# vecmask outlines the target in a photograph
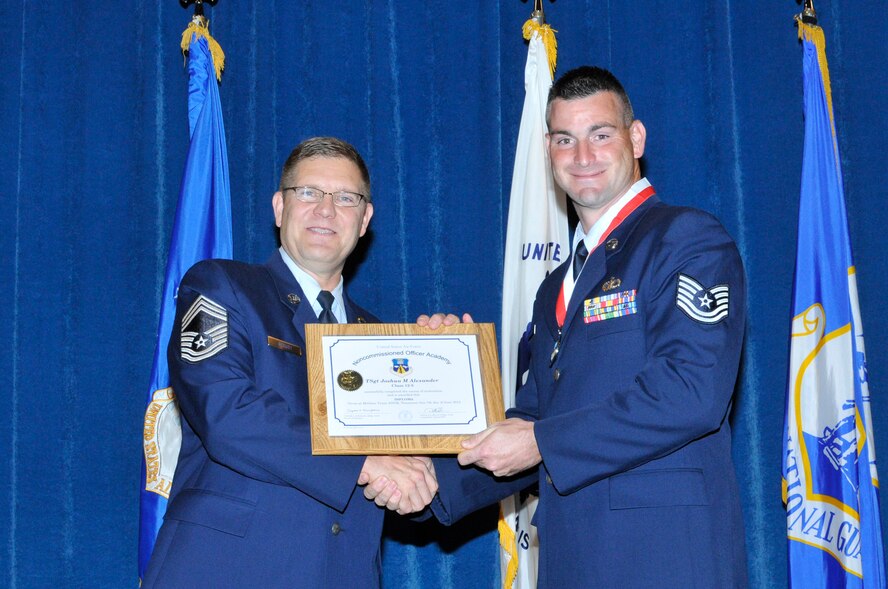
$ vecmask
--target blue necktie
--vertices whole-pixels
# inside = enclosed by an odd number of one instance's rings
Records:
[[[338,322],[332,310],[332,306],[334,299],[334,295],[330,292],[322,289],[317,296],[317,300],[320,304],[322,308],[321,312],[318,318],[320,323],[338,323]]]
[[[584,240],[582,240],[578,243],[572,263],[574,281],[576,281],[582,269],[588,255],[588,251]]]

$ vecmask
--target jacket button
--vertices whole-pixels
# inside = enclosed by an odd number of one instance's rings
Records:
[[[554,380],[557,381],[558,381],[560,377],[560,369],[555,368],[554,373],[553,372]]]
[[[341,531],[341,527],[338,523],[334,523],[331,527],[331,531],[333,535],[338,535]]]

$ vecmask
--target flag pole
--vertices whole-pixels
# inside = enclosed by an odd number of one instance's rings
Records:
[[[215,6],[219,0],[180,0],[180,4],[182,7],[187,9],[190,5],[194,4],[194,16],[204,17],[203,3],[205,2],[211,6]]]

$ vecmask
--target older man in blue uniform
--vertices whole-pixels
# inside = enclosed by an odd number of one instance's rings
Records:
[[[634,116],[625,90],[611,73],[599,68],[585,67],[566,73],[550,90],[548,109],[548,150],[555,179],[571,199],[579,218],[572,258],[544,280],[537,293],[529,339],[532,365],[508,418],[466,441],[458,463],[435,459],[440,487],[436,514],[447,523],[528,483],[538,479],[540,500],[534,520],[540,534],[539,587],[700,588],[746,587],[747,582],[743,524],[731,452],[729,417],[745,326],[745,278],[734,241],[712,215],[694,209],[664,205],[640,171],[639,161],[645,149],[646,129]],[[442,314],[419,322],[439,325]]]
[[[403,514],[423,509],[437,489],[429,460],[404,457],[311,456],[304,325],[317,322],[371,322],[377,319],[351,301],[343,287],[342,270],[346,259],[367,228],[373,213],[367,167],[353,146],[334,138],[314,138],[301,143],[288,158],[272,203],[282,245],[263,266],[216,259],[199,263],[189,270],[179,287],[176,319],[168,353],[172,384],[183,417],[181,450],[166,514],[142,587],[186,588],[268,587],[378,587],[380,583],[380,542],[384,510],[362,496],[357,484],[371,481],[390,496],[387,505]]]

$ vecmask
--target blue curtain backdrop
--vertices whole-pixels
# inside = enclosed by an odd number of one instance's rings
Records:
[[[188,139],[186,73],[177,44],[191,14],[172,1],[123,3],[6,0],[0,4],[0,256],[0,386],[5,400],[0,437],[0,587],[135,587],[141,425],[171,228]],[[230,159],[235,258],[263,262],[276,245],[270,200],[283,159],[300,139],[322,133],[340,136],[354,142],[371,166],[376,211],[369,238],[350,274],[349,292],[387,321],[409,321],[428,310],[469,310],[480,321],[498,321],[508,193],[522,101],[525,48],[519,29],[533,7],[517,0],[474,2],[381,0],[222,2],[208,12],[213,33],[228,54],[221,90]],[[559,72],[587,62],[608,67],[623,81],[649,134],[644,168],[663,199],[716,213],[737,241],[749,275],[749,321],[742,376],[734,409],[735,456],[742,488],[751,581],[756,588],[785,587],[785,519],[780,500],[781,436],[802,146],[801,52],[791,17],[800,9],[793,0],[646,1],[564,0],[544,3],[549,21],[558,30]],[[875,438],[888,477],[888,310],[879,302],[888,288],[882,231],[888,223],[883,161],[888,150],[888,54],[883,43],[884,1],[816,1],[825,32],[872,386]],[[384,558],[386,587],[497,587],[498,577],[494,512],[487,512],[453,530],[395,522],[389,529]],[[608,542],[589,529],[589,543]]]

